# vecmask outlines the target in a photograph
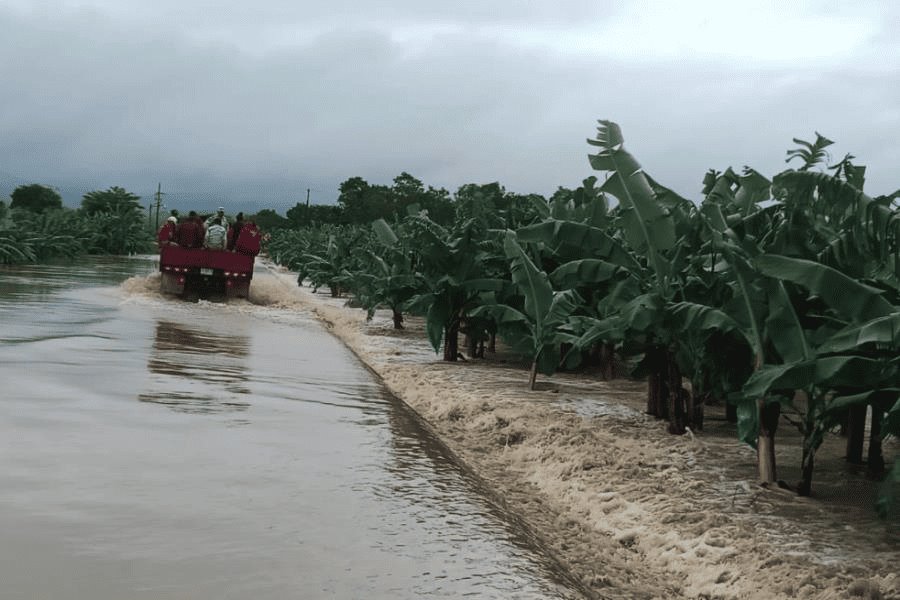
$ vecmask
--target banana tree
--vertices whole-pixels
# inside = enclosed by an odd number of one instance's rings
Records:
[[[670,432],[682,434],[694,416],[685,414],[685,396],[681,383],[681,369],[678,362],[679,340],[670,318],[673,305],[683,299],[684,286],[693,267],[696,250],[693,241],[691,220],[696,211],[691,203],[658,184],[645,174],[639,163],[624,147],[624,139],[618,125],[610,121],[600,121],[596,139],[587,142],[599,148],[598,154],[588,155],[592,168],[608,173],[599,191],[617,199],[619,204],[612,212],[614,226],[640,266],[631,273],[639,282],[639,294],[631,299],[622,310],[624,320],[619,324],[629,331],[628,336],[640,340],[650,374],[648,381],[648,412],[657,416],[668,415]],[[604,327],[599,324],[580,337],[576,345],[579,349]]]
[[[541,215],[544,218],[551,217],[556,220],[577,222],[604,229],[608,225],[609,204],[604,194],[596,187],[597,177],[591,176],[583,180],[582,185],[574,190],[566,190],[562,188],[551,198],[548,214]]]
[[[322,248],[318,249],[311,248],[300,257],[303,263],[302,271],[309,279],[314,291],[323,285],[328,286],[332,297],[339,297],[344,291],[351,291],[353,277],[352,273],[358,270],[359,259],[359,249],[367,243],[367,231],[355,226],[335,227],[327,237]]]
[[[900,383],[896,352],[874,357],[863,355],[847,342],[862,334],[889,336],[899,309],[885,300],[880,291],[851,278],[832,268],[810,261],[774,255],[763,255],[753,261],[760,273],[768,277],[769,313],[767,324],[768,336],[782,362],[778,364],[764,364],[752,374],[740,393],[741,400],[748,401],[763,397],[776,397],[783,408],[789,408],[799,418],[795,423],[803,436],[801,464],[802,477],[797,491],[802,495],[810,494],[815,454],[826,432],[850,405],[871,401],[870,391],[896,388]],[[810,318],[797,313],[795,305],[812,299],[826,308],[825,318]],[[792,299],[786,290],[786,282],[798,290],[799,299]],[[813,340],[825,340],[814,345]]]
[[[630,274],[641,272],[641,265],[611,228],[611,219],[596,220],[589,215],[605,214],[605,210],[594,209],[586,213],[580,210],[585,203],[570,210],[554,209],[556,216],[517,230],[517,238],[538,266],[548,273],[554,288],[560,290],[575,289],[585,302],[569,320],[567,327],[569,333],[580,335],[594,326],[595,322],[613,314],[620,303],[617,299],[634,297],[639,291],[638,280]],[[612,361],[615,347],[620,340],[611,335],[594,337],[589,343],[566,355],[566,367],[573,368],[585,360],[598,360],[606,379],[613,377]],[[592,192],[591,204],[606,203],[606,199],[597,192]],[[586,183],[593,183],[594,177],[586,179]]]
[[[573,342],[575,337],[562,331],[562,326],[583,301],[574,290],[556,291],[552,289],[548,275],[537,267],[519,243],[514,232],[506,231],[504,238],[504,252],[509,260],[512,280],[523,299],[521,310],[505,304],[488,304],[478,307],[470,313],[474,316],[488,315],[496,322],[501,336],[515,349],[530,357],[531,363],[529,387],[535,389],[537,372],[550,376],[555,372],[560,362],[560,344]]]
[[[475,307],[491,299],[491,294],[501,291],[509,283],[498,275],[506,270],[502,257],[498,255],[495,244],[486,239],[484,224],[473,218],[453,228],[444,228],[430,220],[426,215],[409,216],[410,234],[417,248],[416,269],[427,289],[412,297],[407,304],[407,311],[425,316],[427,336],[434,349],[438,353],[443,343],[443,361],[456,361],[459,355],[458,336],[463,320]]]
[[[364,251],[368,260],[356,272],[347,274],[348,279],[352,280],[356,298],[361,307],[367,311],[367,318],[371,319],[377,307],[384,306],[391,309],[394,329],[403,329],[403,311],[408,301],[425,287],[420,275],[414,271],[409,250],[402,244],[400,239],[388,223],[381,218],[371,224],[378,242],[374,249]]]

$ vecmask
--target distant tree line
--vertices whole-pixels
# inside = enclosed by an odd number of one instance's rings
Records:
[[[119,186],[84,193],[79,209],[64,208],[61,196],[54,188],[36,183],[18,186],[12,193],[8,204],[0,200],[0,263],[30,262],[85,253],[102,254],[125,254],[152,250],[152,240],[158,223],[149,220],[141,204],[141,197]],[[407,172],[402,172],[388,185],[370,183],[361,177],[352,177],[340,184],[338,202],[332,205],[297,203],[283,216],[273,209],[264,209],[245,217],[266,231],[335,225],[366,225],[378,219],[393,223],[411,214],[424,213],[434,222],[443,226],[452,224],[458,215],[487,211],[509,216],[507,226],[516,228],[515,207],[527,205],[535,198],[548,200],[536,194],[523,195],[509,192],[498,182],[483,184],[469,183],[462,186],[452,195],[447,189],[428,186]],[[551,196],[550,201],[573,199],[579,191],[561,187]]]
[[[272,209],[263,209],[253,216],[257,224],[264,230],[283,229],[296,229],[309,226],[336,225],[366,225],[378,219],[384,219],[389,222],[401,219],[411,212],[425,211],[431,220],[441,225],[452,224],[458,211],[467,212],[466,208],[476,205],[502,213],[509,212],[509,208],[526,200],[535,194],[524,195],[509,192],[498,182],[483,184],[469,183],[462,186],[452,195],[448,190],[425,185],[422,181],[405,171],[394,178],[391,185],[371,184],[361,177],[351,177],[339,185],[340,194],[335,205],[297,203],[282,216]],[[551,199],[571,199],[575,191],[560,186]]]

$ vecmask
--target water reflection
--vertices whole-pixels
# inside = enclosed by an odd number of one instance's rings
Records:
[[[173,352],[190,353],[205,355],[213,353],[241,358],[245,358],[249,353],[249,338],[242,335],[222,335],[176,323],[167,321],[157,321],[154,343],[154,354],[160,356]]]
[[[163,320],[157,322],[152,350],[148,360],[148,370],[157,377],[152,379],[154,390],[138,395],[140,401],[166,405],[176,412],[203,414],[242,411],[246,411],[250,404],[236,397],[251,394],[247,384],[250,380],[246,360],[250,352],[250,339],[242,335],[224,335],[176,322]]]

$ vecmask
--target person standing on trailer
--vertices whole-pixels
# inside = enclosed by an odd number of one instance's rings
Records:
[[[227,249],[230,251],[234,251],[237,243],[238,237],[244,225],[244,217],[242,212],[240,212],[236,215],[236,219],[229,230],[228,235],[228,244]]]
[[[176,244],[177,218],[173,216],[169,216],[158,232],[157,237],[158,246],[160,247],[171,244]]]
[[[226,246],[227,231],[219,218],[214,218],[211,224],[207,229],[204,240],[204,247],[211,249],[224,250]]]
[[[175,236],[177,244],[186,248],[198,248],[202,246],[204,238],[203,227],[196,212],[190,211],[188,218],[178,226]]]
[[[218,207],[216,214],[211,216],[206,219],[205,225],[208,229],[211,226],[214,220],[219,219],[222,226],[227,230],[228,226],[228,221],[225,215],[225,211],[224,207]]]

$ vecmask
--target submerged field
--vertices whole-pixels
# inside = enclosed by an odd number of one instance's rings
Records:
[[[296,287],[294,275],[283,270],[280,280],[254,283],[254,303],[310,309],[383,380],[390,390],[414,409],[495,492],[597,597],[788,598],[900,597],[900,530],[895,523],[878,519],[873,509],[877,487],[860,473],[848,473],[842,459],[843,439],[827,438],[820,453],[814,497],[803,498],[786,491],[760,488],[754,481],[755,451],[737,442],[732,428],[713,408],[704,431],[680,436],[667,435],[663,422],[644,415],[646,384],[627,380],[605,381],[560,373],[529,391],[527,368],[501,354],[483,360],[454,363],[441,362],[427,342],[422,321],[409,319],[405,330],[393,330],[389,310],[366,323],[364,311],[345,307],[346,300]],[[800,438],[783,427],[778,448],[782,479],[797,479]],[[887,445],[886,456],[896,455],[897,445]]]

